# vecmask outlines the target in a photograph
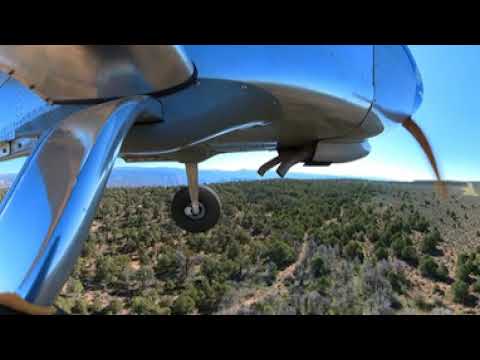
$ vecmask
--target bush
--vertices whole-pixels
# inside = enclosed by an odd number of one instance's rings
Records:
[[[386,276],[390,283],[394,291],[399,294],[404,294],[407,288],[408,289],[409,288],[411,284],[402,271],[396,271],[390,270],[392,271],[387,272]]]
[[[214,281],[209,281],[206,277],[200,276],[195,280],[194,285],[194,289],[190,290],[193,296],[191,296],[194,300],[197,307],[200,313],[205,314],[211,314],[218,310],[218,306],[227,290],[228,290],[228,286],[224,283],[213,280]]]
[[[99,259],[97,263],[96,272],[96,280],[102,283],[113,284],[121,280],[127,280],[130,274],[129,264],[130,260],[129,256],[123,255],[117,256],[104,256]]]
[[[113,299],[110,303],[105,310],[108,315],[115,315],[119,314],[122,310],[123,309],[123,305],[121,301],[118,299]]]
[[[456,303],[461,304],[465,304],[467,301],[469,294],[468,290],[469,290],[468,284],[463,281],[459,280],[458,280],[452,285],[452,289],[453,301]]]
[[[399,258],[404,261],[408,264],[415,267],[418,265],[418,259],[415,248],[412,246],[407,246],[402,250],[400,255]]]
[[[437,246],[438,242],[437,238],[433,235],[429,234],[430,235],[425,236],[421,244],[421,251],[423,254],[434,255],[438,252]]]
[[[73,298],[61,296],[58,296],[54,304],[60,309],[67,313],[71,313],[72,311],[72,309],[75,305],[75,299]]]
[[[274,240],[266,251],[265,256],[275,263],[275,264],[280,271],[284,269],[294,262],[295,258],[294,252],[291,246],[284,242],[279,240]]]
[[[390,247],[392,243],[392,238],[393,236],[390,229],[387,229],[380,235],[379,239],[379,243],[386,247]]]
[[[399,235],[400,236],[395,236],[395,238],[393,242],[392,243],[391,247],[393,251],[394,255],[400,258],[402,253],[405,249],[408,246],[406,241],[403,237]]]
[[[149,297],[143,297],[139,296],[134,298],[133,298],[131,306],[134,313],[140,315],[169,315],[171,311],[167,308],[163,308],[156,303],[153,298]]]
[[[187,315],[193,313],[195,309],[195,302],[190,296],[183,294],[181,294],[181,295],[177,297],[173,304],[171,308],[173,316],[174,315]]]
[[[388,251],[384,246],[380,246],[376,248],[374,254],[378,262],[379,261],[380,261],[388,258]]]
[[[466,264],[470,258],[470,255],[468,254],[463,253],[459,255],[458,258],[457,264],[460,265]]]
[[[314,277],[318,278],[324,276],[328,274],[328,270],[323,259],[319,256],[315,256],[312,260],[311,264]]]
[[[449,275],[448,268],[444,265],[443,264],[439,266],[437,273],[439,281],[447,281],[449,277]]]
[[[177,260],[174,251],[167,251],[159,256],[156,263],[155,267],[155,271],[157,275],[161,278],[171,276],[176,273],[177,269]]]
[[[364,257],[362,249],[360,245],[355,241],[349,241],[347,245],[345,247],[343,251],[345,256],[348,258],[354,260],[352,259],[358,258],[362,263],[364,258]]]
[[[473,291],[478,294],[480,294],[480,279],[478,280],[477,280],[473,286]]]
[[[422,275],[433,280],[440,281],[445,281],[448,277],[448,271],[445,266],[439,266],[432,257],[426,256],[421,260],[419,269]]]
[[[84,315],[88,314],[88,305],[86,301],[82,298],[80,298],[76,300],[74,305],[71,310],[73,314],[79,314]]]
[[[67,283],[65,291],[65,293],[70,295],[72,296],[76,296],[80,295],[84,292],[84,288],[82,283],[80,280],[71,278]]]
[[[415,306],[419,309],[423,311],[429,312],[433,310],[434,306],[434,304],[430,303],[424,299],[421,295],[416,295],[414,299]]]
[[[380,236],[377,230],[372,230],[368,233],[370,233],[370,235],[369,237],[371,242],[376,243],[378,240],[379,242]]]
[[[470,282],[470,276],[472,269],[469,263],[464,263],[457,266],[456,275],[456,279],[463,282],[468,283]]]
[[[234,240],[228,247],[227,252],[227,257],[232,260],[236,259],[241,253],[241,249],[240,245],[238,241]]]

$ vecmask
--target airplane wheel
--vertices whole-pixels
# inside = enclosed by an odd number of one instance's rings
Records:
[[[199,200],[200,210],[198,214],[193,214],[188,188],[183,188],[176,193],[171,206],[172,218],[179,227],[191,233],[199,233],[208,231],[217,224],[221,214],[221,203],[219,198],[213,190],[204,186],[199,186]]]

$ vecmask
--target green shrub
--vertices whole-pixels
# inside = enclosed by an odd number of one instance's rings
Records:
[[[379,242],[380,236],[377,230],[371,230],[369,238],[371,242],[376,243],[378,240]]]
[[[464,263],[457,266],[456,275],[455,274],[456,279],[463,282],[468,283],[470,282],[470,276],[472,269],[471,265],[467,262],[468,263]]]
[[[205,314],[210,314],[218,310],[218,306],[224,295],[228,289],[228,287],[225,283],[213,280],[209,281],[205,276],[200,276],[195,280],[194,285],[195,290],[189,290],[193,296],[191,296],[195,303],[200,313]]]
[[[397,293],[400,294],[404,294],[405,292],[410,286],[411,285],[409,281],[406,277],[404,273],[401,271],[395,272],[397,271],[389,271],[386,275],[387,278],[391,285],[393,290]]]
[[[275,263],[279,270],[283,270],[295,261],[295,255],[293,249],[290,245],[283,241],[278,240],[274,240],[266,250],[265,256]]]
[[[449,277],[449,274],[448,269],[445,265],[441,264],[438,269],[437,273],[439,281],[447,281]]]
[[[422,275],[433,280],[438,281],[446,281],[448,277],[448,269],[444,266],[439,266],[432,257],[428,256],[422,258],[420,264],[419,269]]]
[[[76,299],[75,303],[71,310],[73,314],[79,314],[84,315],[88,314],[88,305],[86,301],[82,298],[77,298],[79,299]]]
[[[469,294],[469,289],[468,285],[464,281],[458,280],[452,285],[452,289],[453,301],[456,303],[461,304],[465,304],[467,301]]]
[[[472,288],[475,293],[480,294],[480,279],[478,280],[477,280],[473,286],[473,288]]]
[[[402,254],[402,253],[408,245],[407,244],[406,240],[401,235],[397,235],[399,236],[396,236],[391,245],[392,250],[395,256],[401,258]]]
[[[393,235],[390,229],[386,229],[380,236],[379,239],[379,243],[381,243],[384,247],[388,247],[387,248],[391,246],[392,242]]]
[[[121,300],[117,299],[113,299],[106,308],[105,311],[107,315],[115,315],[120,314],[120,313],[123,309],[123,304]]]
[[[80,295],[84,292],[84,288],[82,283],[80,280],[71,278],[67,283],[67,285],[65,291],[68,294],[72,296],[76,296]]]
[[[131,306],[132,310],[135,314],[142,315],[170,315],[170,309],[162,307],[156,303],[154,299],[150,297],[143,297],[139,296],[132,299],[132,302]]]
[[[347,258],[352,259],[352,260],[356,258],[363,262],[364,256],[361,246],[355,241],[349,241],[347,245],[345,246],[343,250],[344,254]]]
[[[436,236],[431,234],[427,234],[424,238],[421,244],[421,251],[423,254],[434,255],[438,252],[437,246],[438,244],[438,240]]]
[[[71,313],[72,312],[72,308],[74,308],[75,304],[75,299],[73,298],[61,296],[58,296],[55,302],[55,305],[62,310],[67,313]]]
[[[434,304],[430,303],[424,299],[421,295],[416,295],[414,299],[415,306],[419,309],[423,311],[429,312],[434,309]]]
[[[472,256],[470,262],[470,269],[472,274],[478,276],[480,276],[480,255],[478,254],[472,254]]]
[[[102,312],[104,309],[101,301],[97,296],[91,305],[90,303],[89,309],[89,313],[97,314]]]
[[[103,256],[98,260],[96,270],[96,280],[102,283],[111,284],[115,283],[121,280],[123,281],[128,279],[130,272],[129,266],[130,260],[129,256],[123,255],[117,256]]]
[[[195,302],[190,296],[183,294],[181,294],[181,295],[177,297],[173,304],[171,308],[173,316],[174,315],[187,315],[193,313],[195,309]]]
[[[470,255],[465,253],[461,253],[458,257],[458,259],[457,264],[460,265],[466,264],[470,258]]]
[[[241,249],[240,245],[238,241],[235,240],[228,246],[227,251],[227,257],[232,260],[236,259],[241,253]]]
[[[414,247],[412,246],[407,246],[402,250],[400,255],[399,258],[404,261],[408,264],[415,267],[418,265],[418,259],[416,251]]]
[[[378,261],[383,260],[388,258],[388,251],[384,246],[380,246],[376,248],[374,254],[377,260]]]
[[[312,272],[314,276],[314,277],[318,278],[328,274],[328,270],[323,259],[319,256],[315,256],[312,260],[311,264],[312,268]]]
[[[173,276],[177,273],[178,267],[177,258],[175,252],[171,250],[166,251],[158,257],[157,262],[155,266],[155,272],[160,278],[164,278]]]

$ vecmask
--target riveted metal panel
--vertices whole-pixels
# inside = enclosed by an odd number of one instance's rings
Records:
[[[279,101],[283,116],[277,124],[280,138],[287,142],[290,138],[292,143],[305,141],[314,135],[324,138],[334,137],[346,134],[353,128],[359,126],[367,114],[373,100],[373,46],[369,45],[185,45],[185,50],[198,69],[199,79],[208,78],[237,81],[258,86],[269,92]],[[292,125],[297,131],[292,135]],[[291,135],[297,136],[294,140]]]

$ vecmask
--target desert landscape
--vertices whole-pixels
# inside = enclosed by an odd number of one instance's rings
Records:
[[[170,218],[169,205],[177,187],[108,188],[99,208],[81,257],[55,304],[67,314],[148,314],[169,315],[246,314],[323,315],[480,314],[480,185],[475,183],[448,183],[449,197],[443,200],[434,193],[434,184],[429,182],[401,183],[355,180],[328,180],[301,180],[234,182],[212,185],[222,199],[223,215],[220,224],[208,233],[193,235],[178,229]]]

